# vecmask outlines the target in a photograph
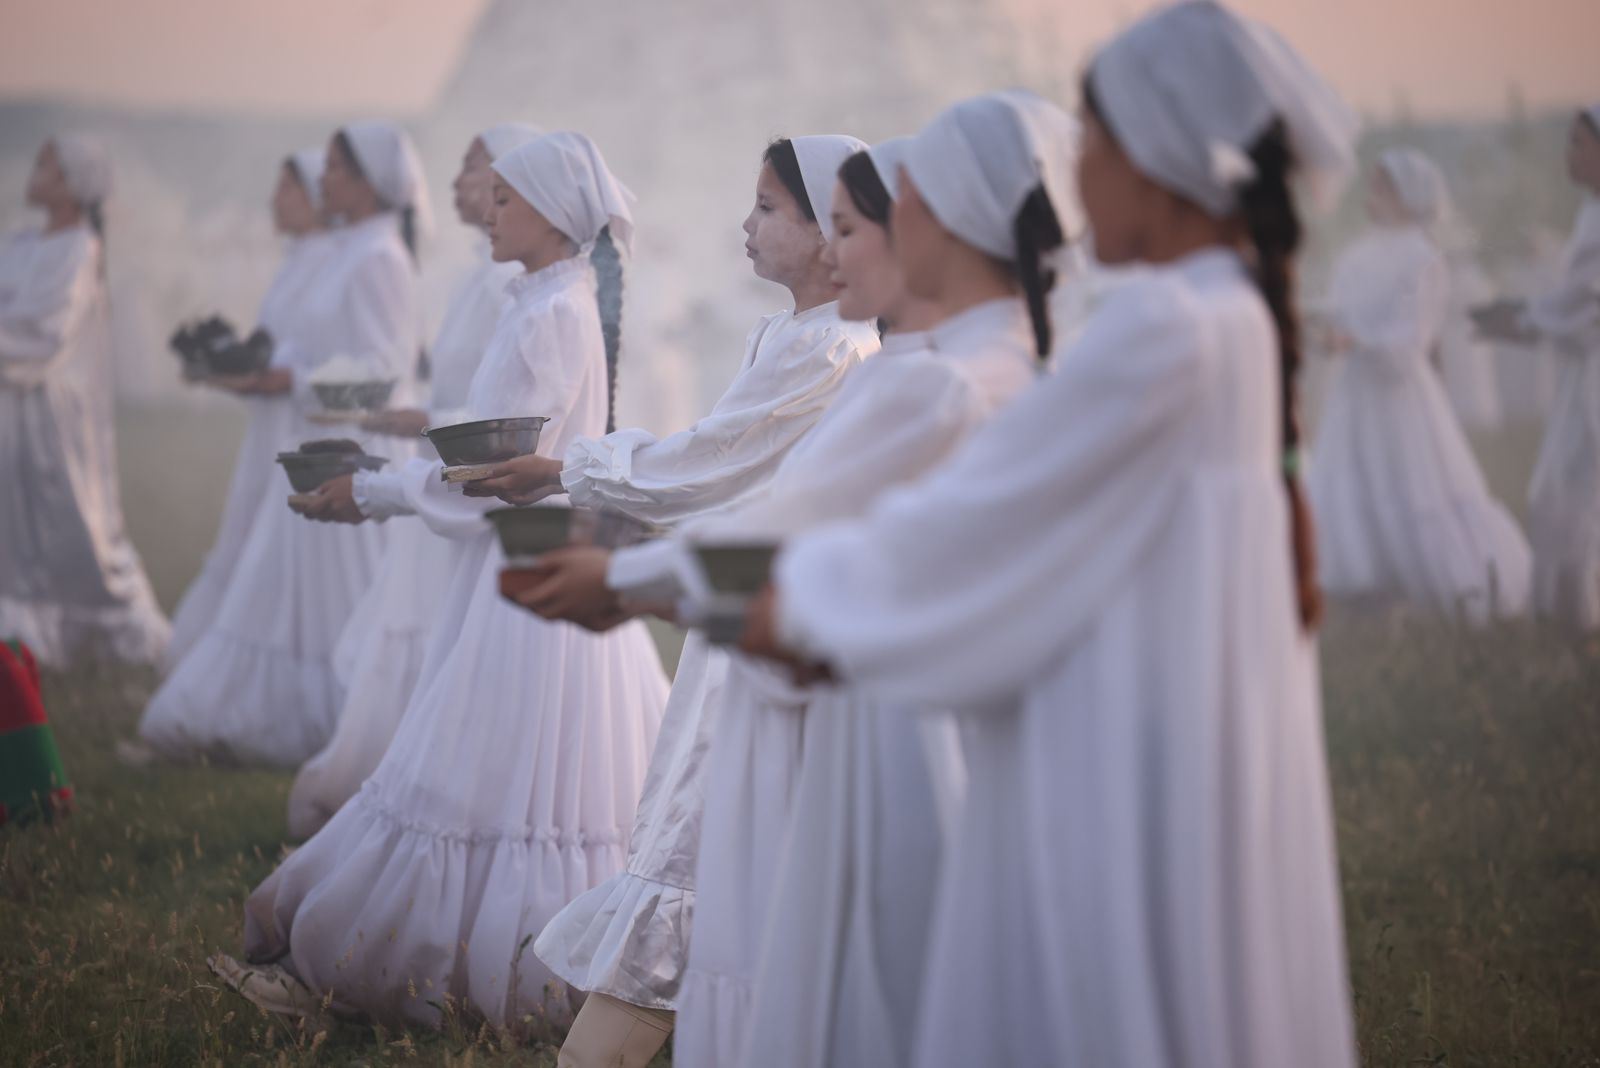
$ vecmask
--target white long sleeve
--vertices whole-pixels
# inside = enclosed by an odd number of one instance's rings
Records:
[[[729,505],[759,487],[775,471],[784,454],[813,425],[832,400],[850,369],[877,349],[875,332],[865,325],[841,323],[833,304],[795,316],[784,313],[766,318],[751,334],[743,367],[711,412],[688,429],[661,439],[634,428],[574,442],[564,453],[563,484],[577,505],[615,508],[649,522],[668,523]]]
[[[1600,197],[1591,196],[1585,202],[1566,250],[1559,284],[1530,301],[1527,311],[1529,325],[1558,341],[1575,341],[1600,329]],[[1576,354],[1591,355],[1600,349],[1579,344],[1564,346],[1564,351]]]
[[[1359,241],[1339,262],[1331,291],[1335,318],[1357,346],[1351,358],[1373,360],[1389,374],[1402,375],[1426,368],[1428,356],[1441,337],[1448,311],[1450,279],[1447,260],[1421,231],[1377,232]]]
[[[1188,402],[1202,369],[1195,339],[1200,318],[1187,290],[1155,277],[1131,283],[1111,296],[1074,347],[1062,354],[1057,371],[999,413],[945,467],[881,500],[864,520],[822,527],[791,542],[777,561],[781,635],[795,647],[832,663],[844,677],[900,699],[984,708],[1030,684],[1082,634],[1158,534],[1184,491],[1189,440]]]
[[[54,234],[21,234],[6,246],[5,255],[19,259],[15,269],[5,271],[9,285],[0,292],[0,377],[14,385],[34,384],[42,380],[49,366],[68,348],[68,340],[94,302],[100,285],[96,272],[98,243],[87,230],[77,228]]]

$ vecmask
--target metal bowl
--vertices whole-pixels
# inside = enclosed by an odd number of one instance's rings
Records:
[[[388,463],[387,459],[352,452],[278,453],[276,462],[282,465],[293,489],[300,493],[307,493],[315,490],[329,480],[360,470],[376,470]]]
[[[312,382],[312,389],[322,407],[329,411],[353,411],[357,410],[374,411],[384,408],[397,384],[396,379],[348,383]]]
[[[219,349],[209,351],[206,356],[206,363],[210,372],[217,375],[233,375],[250,374],[264,370],[269,366],[273,352],[271,340],[263,331],[257,331],[248,338]]]
[[[580,517],[580,510],[564,507],[542,506],[495,508],[485,514],[498,535],[505,556],[509,559],[534,556],[569,544]]]
[[[536,451],[543,425],[549,421],[547,417],[513,417],[477,421],[423,429],[423,433],[434,446],[445,465],[454,467],[499,462]]]
[[[776,543],[745,543],[741,544],[699,544],[692,547],[714,593],[753,596],[765,586],[770,578],[772,563],[779,547]]]
[[[498,536],[507,560],[529,557],[568,545],[588,545],[619,549],[660,535],[661,529],[618,512],[546,505],[494,508],[485,514]]]

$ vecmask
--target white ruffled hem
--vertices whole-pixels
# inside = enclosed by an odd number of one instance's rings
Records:
[[[573,1008],[568,990],[527,950],[532,938],[569,899],[622,865],[627,842],[625,828],[570,829],[545,826],[478,828],[443,825],[407,814],[380,798],[381,787],[371,781],[318,834],[288,858],[246,901],[245,943],[250,961],[279,962],[319,994],[332,993],[335,1006],[381,1021],[438,1027],[447,996],[455,1012],[482,1016],[494,1026],[521,1030],[529,1020],[566,1023]]]
[[[680,991],[674,1033],[674,1061],[703,1068],[740,1068],[744,1063],[743,1053],[749,1025],[753,991],[751,982],[692,968],[685,972]]]
[[[0,596],[0,639],[19,640],[27,644],[41,664],[54,669],[66,668],[78,657],[99,657],[137,664],[160,664],[171,633],[170,625],[155,604],[142,598],[130,604],[107,607],[83,607]]]
[[[547,925],[534,944],[534,952],[561,980],[586,993],[603,993],[635,1005],[675,1012],[689,947],[695,894],[692,890],[666,884],[629,871],[620,874],[574,899]]]
[[[323,748],[331,735],[343,696],[329,658],[312,659],[277,647],[252,643],[215,629],[202,638],[154,694],[139,724],[141,738],[164,755],[177,760],[201,755],[231,763],[295,768]]]

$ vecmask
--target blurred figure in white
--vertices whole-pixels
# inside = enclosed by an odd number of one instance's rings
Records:
[[[1449,211],[1448,192],[1436,164],[1414,149],[1393,149],[1382,154],[1367,183],[1367,212],[1373,228],[1342,254],[1333,274],[1326,317],[1319,322],[1324,350],[1342,355],[1342,364],[1330,388],[1312,454],[1309,490],[1320,527],[1320,576],[1330,594],[1399,596],[1426,609],[1480,624],[1527,611],[1531,565],[1527,542],[1508,511],[1491,496],[1431,359],[1441,342],[1450,304],[1450,268],[1431,231]]]
[[[281,503],[264,508],[211,623],[152,698],[139,725],[143,741],[162,755],[174,758],[204,754],[222,761],[295,767],[318,752],[331,737],[344,694],[332,661],[337,638],[375,573],[387,538],[379,527],[337,528],[306,524]],[[324,208],[334,223],[331,249],[311,291],[298,305],[299,327],[246,389],[272,394],[291,394],[297,415],[289,437],[301,441],[352,433],[317,425],[308,418],[316,408],[312,377],[337,358],[361,378],[394,382],[394,404],[413,405],[413,372],[421,351],[421,323],[414,244],[424,223],[427,198],[422,170],[407,133],[389,122],[363,122],[344,126],[330,139],[321,186]],[[357,433],[365,452],[402,459],[412,448],[396,439],[374,439]]]
[[[1530,528],[1535,559],[1534,600],[1536,613],[1589,630],[1600,628],[1600,103],[1580,112],[1572,121],[1567,160],[1570,179],[1586,194],[1566,252],[1560,282],[1529,302],[1492,305],[1481,312],[1480,323],[1489,336],[1526,343],[1544,341],[1559,365],[1560,382],[1530,489]]]
[[[237,394],[246,405],[247,422],[227,494],[217,536],[199,574],[184,593],[173,619],[173,635],[165,656],[169,670],[178,663],[212,623],[262,509],[282,510],[278,490],[284,480],[274,463],[276,452],[297,447],[299,424],[291,393],[261,390],[258,375],[225,376],[212,375],[202,380],[207,385]],[[326,157],[322,148],[302,150],[282,161],[270,206],[275,229],[286,239],[285,257],[261,302],[257,322],[274,341],[272,366],[286,367],[285,361],[295,350],[306,320],[301,309],[318,284],[318,272],[327,262],[332,246],[323,215],[320,183]]]
[[[484,514],[495,502],[448,492],[440,461],[416,458],[396,472],[364,472],[327,481],[301,509],[310,518],[362,524],[400,515],[418,515],[435,533],[461,542],[445,598],[436,605],[421,673],[389,748],[359,792],[248,897],[244,939],[250,959],[268,966],[255,981],[237,964],[218,960],[218,970],[260,1005],[292,1013],[324,999],[388,1023],[444,1024],[440,1002],[493,1027],[522,1030],[528,1018],[564,1023],[572,1010],[565,987],[527,950],[527,943],[568,901],[622,869],[638,798],[668,687],[650,635],[638,621],[601,636],[518,611],[500,595],[504,553]],[[632,241],[631,199],[588,137],[565,131],[536,138],[496,160],[489,228],[495,257],[524,266],[467,393],[473,420],[538,414],[552,421],[536,446],[557,457],[577,438],[603,433],[613,398],[592,253],[604,230],[624,253]]]
[[[311,836],[356,792],[382,759],[415,685],[434,611],[442,600],[455,560],[455,541],[437,535],[418,519],[407,518],[393,524],[380,571],[344,628],[335,651],[335,667],[346,694],[333,738],[299,771],[288,799],[289,833],[298,839]],[[508,300],[507,286],[520,271],[519,264],[494,262],[486,236],[479,237],[477,262],[459,282],[429,353],[432,370],[428,407],[377,412],[365,421],[368,431],[414,440],[425,427],[463,421],[469,385]],[[458,220],[483,234],[490,202],[493,160],[539,135],[539,129],[523,123],[494,125],[471,140],[452,187]]]
[[[1503,412],[1495,348],[1477,332],[1470,310],[1494,299],[1497,287],[1480,262],[1465,227],[1444,222],[1450,232],[1440,235],[1440,242],[1450,268],[1450,298],[1438,348],[1438,368],[1454,410],[1463,426],[1472,430],[1493,430],[1503,423]]]
[[[150,664],[159,660],[170,633],[137,554],[125,532],[119,494],[113,419],[114,355],[109,320],[109,298],[104,282],[103,205],[111,190],[111,163],[102,146],[81,137],[58,135],[40,149],[26,189],[27,204],[45,213],[44,225],[17,231],[0,243],[0,637],[24,640],[43,664],[60,668],[81,653]]]

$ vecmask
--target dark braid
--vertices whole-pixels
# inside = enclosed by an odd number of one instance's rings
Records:
[[[416,208],[409,204],[401,208],[399,212],[399,218],[402,239],[415,265],[419,262],[417,242],[418,241],[416,215]]]
[[[1023,203],[1013,223],[1013,231],[1017,247],[1016,272],[1022,287],[1034,333],[1037,355],[1042,361],[1049,355],[1053,342],[1053,331],[1047,297],[1056,282],[1055,272],[1045,263],[1045,255],[1063,246],[1065,238],[1056,212],[1044,188],[1040,185],[1034,188]]]
[[[608,376],[608,409],[607,434],[615,430],[616,400],[623,292],[623,267],[620,252],[607,225],[598,235],[590,255],[597,275],[597,298],[605,347]]]
[[[1280,432],[1285,482],[1289,498],[1298,605],[1302,624],[1310,630],[1321,618],[1321,595],[1317,581],[1314,521],[1299,478],[1298,461],[1301,440],[1298,398],[1298,377],[1302,362],[1300,325],[1295,299],[1295,258],[1305,234],[1290,186],[1294,160],[1286,125],[1277,119],[1250,149],[1257,175],[1239,191],[1240,213],[1254,248],[1256,281],[1275,322],[1279,343],[1281,424]]]

